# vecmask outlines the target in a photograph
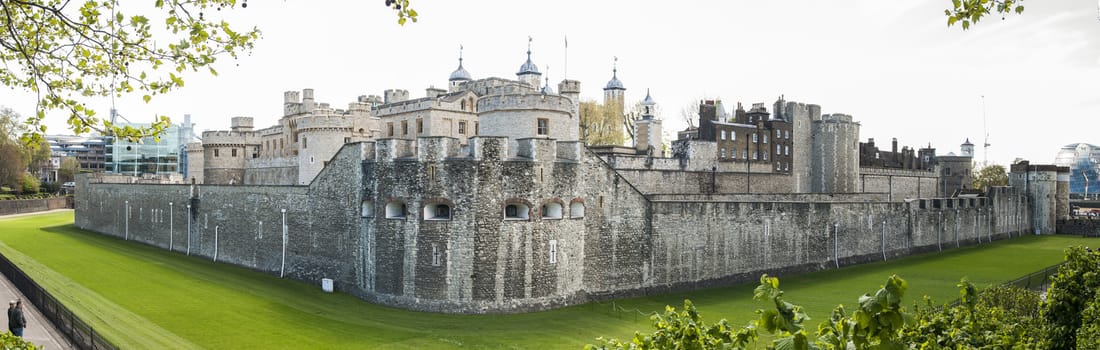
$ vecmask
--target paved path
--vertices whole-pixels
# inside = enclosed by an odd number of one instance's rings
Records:
[[[0,304],[5,304],[11,300],[20,299],[24,300],[24,313],[28,324],[24,331],[24,339],[33,343],[47,350],[60,349],[74,349],[63,334],[54,327],[41,313],[34,305],[30,304],[20,291],[9,281],[7,277],[0,274]],[[60,209],[51,211],[0,216],[0,218],[6,218],[41,214],[62,211],[72,211],[72,209]],[[6,313],[1,317],[3,321],[3,326],[0,331],[8,331]]]

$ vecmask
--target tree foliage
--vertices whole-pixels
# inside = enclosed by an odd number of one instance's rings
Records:
[[[799,350],[976,349],[1094,349],[1100,338],[1100,299],[1096,292],[1100,284],[1100,254],[1079,247],[1067,249],[1067,263],[1063,264],[1049,291],[1047,302],[1041,302],[1038,293],[1013,287],[993,287],[981,292],[964,278],[958,285],[960,298],[954,305],[938,305],[927,297],[910,312],[901,306],[908,285],[903,279],[893,275],[877,291],[860,296],[854,312],[847,314],[843,306],[837,306],[829,319],[819,324],[815,335],[809,334],[804,323],[810,319],[800,307],[784,300],[778,279],[763,275],[754,293],[754,299],[767,303],[769,307],[757,311],[759,318],[740,328],[731,327],[725,319],[713,324],[706,324],[691,301],[686,301],[682,312],[666,306],[665,315],[653,315],[655,332],[651,334],[636,332],[631,341],[598,338],[598,344],[585,346],[589,350],[617,349],[754,349],[759,332],[766,332],[775,338],[767,349]]]
[[[0,143],[0,186],[10,187],[14,189],[21,187],[22,176],[25,172],[26,168],[22,152],[18,144],[14,143]]]
[[[971,25],[976,23],[988,15],[994,14],[999,14],[1003,17],[1013,13],[1020,14],[1024,11],[1023,0],[952,0],[952,8],[946,9],[947,23],[949,27],[961,22],[962,30],[967,30]]]
[[[80,162],[74,157],[65,157],[63,160],[62,158],[58,171],[59,182],[67,182],[74,181],[75,175],[79,172],[80,166]]]
[[[1084,349],[1083,345],[1094,345],[1098,343],[1083,342],[1087,339],[1094,340],[1098,338],[1097,312],[1098,294],[1100,287],[1100,252],[1081,247],[1068,248],[1065,263],[1059,267],[1058,273],[1054,278],[1041,312],[1044,319],[1049,323],[1048,338],[1051,349]],[[1077,339],[1082,332],[1086,339]],[[1092,323],[1084,323],[1087,319]]]
[[[21,337],[18,337],[9,332],[0,332],[0,349],[11,350],[34,350],[41,349],[43,348],[27,341]]]
[[[30,132],[24,136],[35,144],[47,130],[42,123],[47,111],[58,110],[68,114],[67,124],[77,134],[95,130],[104,134],[136,139],[156,135],[169,125],[169,119],[162,115],[148,128],[119,127],[101,118],[81,100],[88,98],[137,93],[147,102],[155,95],[167,93],[184,86],[183,74],[202,70],[217,75],[213,65],[221,57],[236,57],[251,50],[260,33],[258,29],[239,30],[217,16],[235,8],[247,7],[247,1],[227,0],[156,0],[147,8],[120,5],[118,0],[6,0],[0,2],[0,62],[0,83],[9,87],[34,92],[38,97],[36,114],[29,118]]]
[[[980,190],[984,190],[992,186],[1008,186],[1008,176],[1005,167],[1001,165],[988,165],[979,170],[972,179],[972,188]]]
[[[621,111],[616,111],[614,106],[605,105],[590,101],[584,101],[579,104],[580,124],[581,134],[586,144],[591,145],[621,145],[624,140],[624,132],[622,124],[622,115]]]

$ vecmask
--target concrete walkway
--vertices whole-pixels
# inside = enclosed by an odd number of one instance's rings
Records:
[[[25,296],[10,282],[6,276],[0,275],[0,304],[6,304],[9,300],[24,299],[24,314],[27,321],[27,326],[24,330],[24,339],[44,349],[50,350],[55,349],[74,349],[63,334],[54,327],[34,305],[30,304]],[[63,211],[72,211],[72,209],[59,209],[50,211],[0,216],[0,218],[6,218],[33,215]],[[7,321],[6,313],[3,317],[3,326],[0,331],[7,331]]]

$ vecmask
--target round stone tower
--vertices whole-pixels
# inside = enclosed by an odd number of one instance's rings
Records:
[[[851,116],[842,114],[823,115],[819,120],[813,121],[812,132],[811,179],[811,191],[817,193],[854,193],[858,191],[859,169],[858,141],[859,137],[859,123],[854,122]]]

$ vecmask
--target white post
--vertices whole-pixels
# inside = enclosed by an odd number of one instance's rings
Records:
[[[939,251],[942,251],[942,238],[943,224],[942,219],[943,217],[942,212],[942,208],[941,211],[937,212],[938,216],[937,229],[937,246]]]
[[[187,234],[186,255],[190,256],[189,255],[190,251],[191,239],[191,206],[189,203],[187,206],[188,211],[187,222]]]
[[[839,250],[838,237],[838,224],[834,222],[834,261],[835,263],[837,268],[839,268],[839,255],[838,248]]]
[[[882,230],[881,228],[882,234],[882,240],[881,238],[882,244],[882,250],[883,260],[885,261],[887,260],[885,246],[885,235],[886,221],[883,221],[882,224]]]
[[[215,244],[214,248],[213,261],[215,262],[217,261],[218,251],[218,238],[219,226],[215,225]]]
[[[174,219],[173,215],[174,211],[174,203],[170,202],[169,201],[170,211],[170,216],[169,214],[170,222],[170,234],[169,247],[170,251],[171,251],[173,247],[174,227]]]
[[[286,220],[286,209],[281,209],[282,215],[282,251],[280,269],[280,277],[284,277],[285,270],[285,266],[286,248],[288,238]]]
[[[129,202],[125,200],[125,227],[124,240],[128,240],[128,223],[130,216],[130,209]]]

